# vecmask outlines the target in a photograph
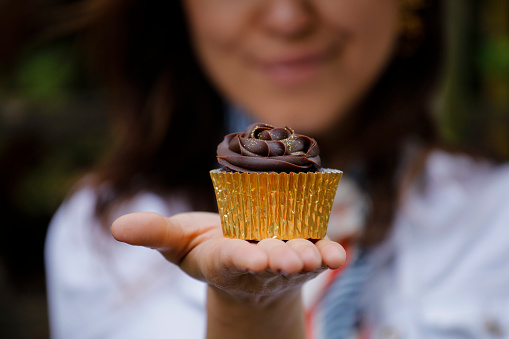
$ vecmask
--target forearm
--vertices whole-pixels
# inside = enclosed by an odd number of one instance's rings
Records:
[[[217,288],[209,286],[207,300],[208,321],[207,328],[207,339],[230,338],[234,339],[264,338],[268,339],[275,338],[281,339],[288,338],[296,339],[305,338],[304,312],[302,305],[300,289],[296,289],[276,298],[262,297],[258,300],[238,301]]]

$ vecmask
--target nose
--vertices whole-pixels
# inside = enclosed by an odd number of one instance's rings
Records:
[[[262,23],[264,27],[269,33],[285,38],[298,38],[303,36],[310,32],[315,22],[315,15],[313,12],[313,7],[310,0],[268,0],[262,14]]]

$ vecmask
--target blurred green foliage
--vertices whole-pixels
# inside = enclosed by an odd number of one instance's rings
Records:
[[[448,0],[445,22],[448,27],[447,47],[449,54],[439,112],[441,127],[444,137],[452,143],[490,154],[501,159],[509,160],[509,1],[501,0],[468,1],[458,0]]]
[[[481,66],[481,72],[482,72],[490,77],[507,79],[509,76],[509,36],[502,36],[492,37],[488,40],[484,41],[480,49],[480,58],[479,62]]]
[[[31,55],[21,62],[21,66],[16,76],[16,83],[22,91],[22,95],[29,101],[45,105],[67,98],[64,93],[68,90],[76,73],[75,60],[65,48],[60,47],[41,51],[37,54]]]
[[[0,159],[7,157],[19,157],[15,159],[8,159],[15,177],[22,175],[14,185],[11,180],[1,185],[10,202],[26,214],[33,215],[51,215],[65,196],[72,184],[90,168],[104,148],[107,136],[99,91],[92,86],[83,88],[83,69],[79,64],[79,59],[69,41],[60,41],[27,54],[18,61],[0,92],[0,118],[2,122],[0,129],[0,144],[2,148]]]

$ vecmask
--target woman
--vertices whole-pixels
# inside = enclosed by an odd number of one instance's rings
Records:
[[[77,27],[87,35],[92,56],[106,83],[119,138],[109,157],[62,206],[51,225],[46,251],[52,333],[55,338],[160,337],[194,338],[204,335],[206,311],[209,338],[298,338],[306,336],[301,293],[302,285],[327,267],[337,269],[345,260],[344,248],[330,239],[314,243],[301,239],[285,242],[268,239],[255,244],[222,238],[218,215],[186,211],[215,209],[207,171],[215,166],[215,148],[226,130],[240,131],[247,125],[236,121],[260,120],[275,125],[286,125],[317,138],[325,166],[343,169],[368,200],[362,233],[349,234],[356,244],[349,267],[334,281],[347,281],[359,268],[372,266],[355,285],[355,298],[332,308],[338,315],[318,315],[326,308],[327,292],[315,307],[313,335],[329,336],[356,333],[372,337],[388,334],[411,338],[430,337],[475,336],[502,332],[509,322],[503,309],[509,305],[507,288],[489,279],[509,282],[502,269],[508,264],[497,262],[508,250],[489,248],[492,240],[503,242],[505,232],[501,226],[509,217],[500,204],[503,188],[509,188],[507,167],[493,167],[436,150],[438,137],[428,108],[441,57],[439,1],[400,1],[392,0],[328,1],[324,0],[218,1],[184,0],[163,5],[156,2],[86,1],[76,4]],[[456,206],[458,184],[461,192],[477,191],[481,197],[500,197],[495,204],[478,204],[475,211],[467,198]],[[102,232],[116,217],[135,211],[151,211],[159,214],[131,214],[114,221],[111,230],[115,239],[141,248],[115,242]],[[207,284],[190,279],[150,248],[158,249],[166,260],[178,265],[183,272]],[[470,310],[483,308],[482,316],[467,312],[454,319],[457,310]],[[450,304],[470,295],[476,296],[454,309]],[[472,270],[479,270],[490,282],[484,283]],[[343,324],[330,334],[327,324]],[[464,179],[480,178],[469,185]],[[446,218],[466,214],[467,218]],[[464,169],[459,180],[457,168]],[[335,239],[344,242],[344,234]]]

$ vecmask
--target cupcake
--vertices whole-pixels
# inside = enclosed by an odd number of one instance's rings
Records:
[[[290,127],[278,128],[262,123],[256,123],[247,127],[244,133],[227,134],[217,149],[217,159],[222,168],[210,171],[225,237],[249,240],[261,240],[267,238],[277,238],[283,240],[297,238],[320,239],[325,236],[331,209],[336,190],[342,175],[342,171],[321,168],[318,144],[313,138],[297,134]]]

